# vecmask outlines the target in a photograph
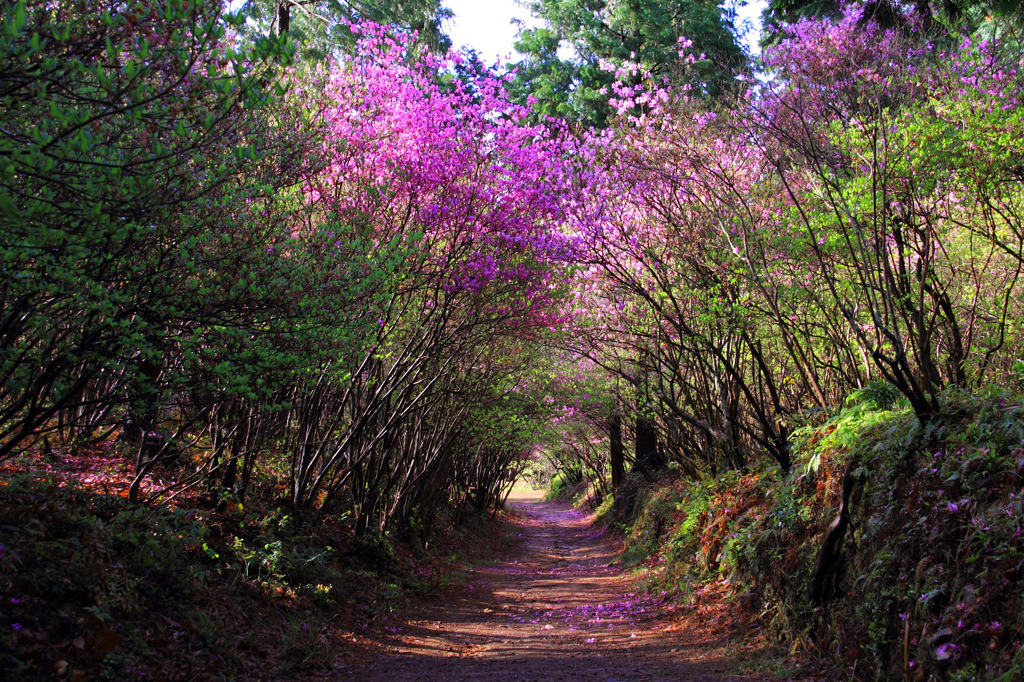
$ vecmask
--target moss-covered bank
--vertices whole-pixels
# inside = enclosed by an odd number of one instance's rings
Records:
[[[736,595],[736,607],[762,622],[787,654],[826,661],[833,676],[846,679],[1024,680],[1024,507],[1024,424],[1021,406],[1002,395],[947,395],[945,412],[924,428],[909,410],[863,394],[825,422],[798,431],[797,465],[788,477],[767,469],[736,472],[697,484],[669,474],[653,487],[632,479],[605,518],[621,525],[628,538],[623,561],[646,570],[661,587],[684,598],[703,582],[728,579]],[[827,530],[837,519],[845,477],[848,496],[848,524],[829,561],[818,560]]]

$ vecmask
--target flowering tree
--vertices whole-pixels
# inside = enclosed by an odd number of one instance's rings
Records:
[[[265,143],[251,144],[260,125],[256,113],[273,96],[277,59],[286,56],[282,43],[264,42],[250,50],[234,49],[228,37],[231,21],[210,3],[127,3],[117,12],[101,12],[88,3],[18,3],[6,7],[0,44],[6,66],[1,103],[5,125],[0,141],[0,216],[5,242],[0,258],[0,336],[4,342],[0,372],[0,458],[12,455],[42,434],[54,432],[72,441],[97,437],[118,426],[144,443],[171,391],[182,393],[200,357],[214,367],[224,358],[210,341],[231,347],[247,336],[251,310],[271,302],[256,305],[249,286],[273,258],[264,249],[277,239],[272,225],[249,220],[279,184],[288,182],[290,168],[279,168],[271,175],[259,159],[280,139],[268,128],[261,129]],[[208,380],[243,392],[252,389],[258,352],[228,377],[224,370],[204,374]]]
[[[869,361],[864,367],[898,388],[924,422],[940,410],[940,392],[949,385],[967,386],[974,356],[987,342],[986,359],[1001,347],[1007,321],[1006,312],[1019,271],[1011,259],[1009,272],[997,263],[1015,250],[1003,237],[983,250],[969,245],[972,233],[1013,235],[1012,210],[993,220],[980,219],[988,200],[978,184],[969,189],[958,180],[976,164],[948,165],[949,150],[977,145],[957,142],[967,130],[991,140],[983,131],[997,120],[1003,132],[1018,125],[1012,102],[1020,92],[1016,66],[998,56],[998,49],[966,39],[950,52],[941,54],[894,31],[861,24],[854,10],[834,22],[802,22],[767,59],[783,76],[758,109],[758,126],[767,133],[762,147],[788,194],[794,223],[800,225],[827,299],[838,309]],[[967,119],[934,118],[936,113],[956,110],[966,97],[981,115]],[[1002,284],[993,289],[974,273],[993,268]],[[997,175],[1001,164],[982,164]]]
[[[461,58],[417,57],[409,43],[372,24],[351,27],[362,36],[355,56],[325,73],[326,168],[304,179],[308,218],[296,228],[299,239],[322,238],[324,223],[335,227],[327,249],[365,255],[345,258],[350,263],[367,262],[369,306],[359,311],[367,334],[356,344],[324,357],[322,368],[308,376],[318,387],[318,404],[304,418],[306,432],[294,439],[292,502],[297,508],[312,506],[323,491],[328,501],[344,490],[359,510],[357,523],[388,523],[383,509],[403,507],[385,499],[403,489],[394,482],[410,479],[401,467],[445,461],[445,449],[460,427],[460,414],[444,395],[475,395],[476,387],[502,379],[501,362],[495,362],[496,341],[504,336],[522,338],[558,322],[562,267],[572,253],[573,243],[558,230],[565,219],[565,191],[573,169],[567,164],[567,142],[557,130],[526,124],[528,111],[509,102],[503,92],[504,80],[484,73],[469,81],[450,76]],[[396,439],[414,420],[438,434],[432,455],[399,446]]]
[[[880,379],[897,389],[925,422],[939,410],[940,392],[949,386],[976,385],[999,356],[1002,373],[1008,371],[1006,348],[1019,272],[1016,180],[1006,173],[1016,143],[994,144],[996,132],[1016,129],[1017,68],[995,45],[966,41],[945,55],[905,34],[865,22],[853,8],[836,21],[803,21],[766,57],[776,80],[729,108],[712,109],[688,96],[648,89],[634,77],[638,66],[619,68],[613,103],[622,115],[616,136],[605,136],[597,157],[616,170],[590,179],[588,212],[579,223],[590,268],[577,284],[590,314],[577,318],[579,351],[631,383],[657,425],[658,437],[673,459],[715,471],[719,457],[726,466],[743,467],[749,457],[766,452],[785,470],[789,468],[789,433],[804,409],[834,407],[850,391]]]

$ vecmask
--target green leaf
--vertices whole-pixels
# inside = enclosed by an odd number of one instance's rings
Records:
[[[11,27],[10,26],[11,35],[19,35],[27,23],[26,5],[24,0],[21,0],[16,6]]]
[[[5,193],[0,193],[0,212],[6,217],[10,219],[21,219],[21,214],[12,198]]]

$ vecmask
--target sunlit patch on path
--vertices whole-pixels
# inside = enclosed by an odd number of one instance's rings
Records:
[[[477,569],[469,585],[446,604],[430,606],[421,618],[410,622],[400,631],[393,651],[353,675],[361,679],[393,682],[397,680],[680,680],[738,680],[754,678],[729,674],[736,666],[723,653],[720,643],[710,643],[682,628],[666,613],[661,596],[637,591],[629,577],[614,563],[618,544],[604,533],[591,527],[587,516],[560,504],[542,502],[538,494],[521,493],[509,502],[522,516],[522,552],[497,566]]]

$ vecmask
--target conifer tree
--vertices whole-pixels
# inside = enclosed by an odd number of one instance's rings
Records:
[[[521,99],[533,96],[538,113],[563,117],[589,124],[604,125],[611,115],[605,92],[615,78],[606,65],[639,64],[641,73],[690,85],[696,91],[708,97],[718,97],[732,89],[737,75],[746,68],[747,59],[736,40],[733,11],[724,9],[714,0],[534,0],[527,4],[532,13],[544,21],[543,27],[523,30],[515,48],[527,57],[519,66],[516,88]],[[681,37],[690,42],[686,50],[701,59],[683,74],[677,67]],[[559,55],[559,47],[570,47],[574,54],[570,59]]]

